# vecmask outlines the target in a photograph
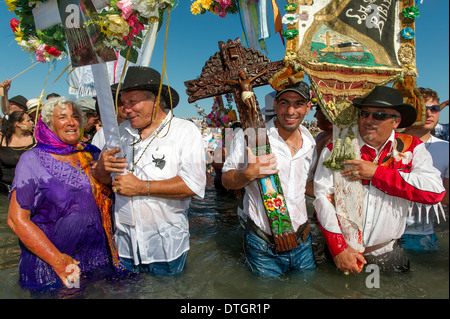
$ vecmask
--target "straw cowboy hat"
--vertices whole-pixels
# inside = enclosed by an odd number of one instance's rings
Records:
[[[159,72],[153,69],[148,67],[138,66],[130,66],[127,72],[123,83],[120,87],[120,92],[132,91],[136,90],[145,91],[150,91],[156,94],[157,96],[160,85],[161,80],[161,76]],[[177,92],[172,88],[169,90],[168,86],[163,84],[161,91],[161,97],[166,101],[167,108],[171,108],[171,101],[172,103],[172,107],[175,108],[178,104],[179,100],[179,96]]]
[[[403,97],[401,93],[396,89],[390,87],[382,86],[376,86],[367,96],[363,97],[353,98],[353,105],[357,108],[361,109],[363,107],[390,108],[395,110],[400,113],[401,117],[401,121],[398,128],[403,128],[407,127],[411,125],[416,121],[417,117],[417,110],[410,104],[403,103]]]

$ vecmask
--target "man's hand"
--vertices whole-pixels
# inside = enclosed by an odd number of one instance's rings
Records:
[[[347,160],[342,163],[345,165],[355,165],[353,166],[342,170],[342,175],[345,177],[349,177],[349,181],[354,181],[360,179],[368,180],[372,180],[373,177],[378,167],[378,165],[374,163],[368,161],[360,160]]]
[[[118,194],[126,196],[134,196],[138,194],[139,193],[140,185],[144,181],[142,181],[132,174],[128,172],[127,174],[123,175],[116,175],[112,183],[113,189],[115,189]]]
[[[362,269],[364,264],[368,264],[362,254],[350,247],[349,247],[334,257],[334,262],[338,269],[344,272],[355,273],[359,273]]]
[[[111,178],[110,174],[113,173],[121,174],[125,172],[126,167],[128,166],[126,158],[115,157],[115,155],[120,152],[120,148],[113,148],[115,149],[107,150],[103,151],[100,157],[93,165],[91,169],[93,176],[98,180],[104,184],[111,184]]]
[[[277,164],[276,157],[273,153],[259,156],[255,156],[249,147],[247,147],[248,163],[248,167],[244,171],[244,173],[250,182],[256,179],[266,177],[266,176],[278,173]]]
[[[6,80],[2,82],[0,82],[0,88],[3,88],[5,94],[6,93],[9,91],[9,90],[11,86],[11,80],[7,79],[9,80]]]

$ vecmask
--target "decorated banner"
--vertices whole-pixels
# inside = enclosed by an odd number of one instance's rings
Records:
[[[331,0],[311,1],[287,0],[283,21],[287,23],[284,33],[287,39],[286,58],[293,69],[304,71],[311,81],[312,87],[328,119],[335,124],[345,126],[355,120],[353,108],[349,102],[355,97],[364,96],[376,86],[394,83],[394,87],[400,90],[406,98],[405,102],[414,105],[418,112],[417,123],[423,123],[425,111],[423,101],[417,89],[415,80],[417,73],[415,61],[414,22],[419,13],[414,0],[391,1],[375,0],[371,1],[357,0],[347,0],[341,1]],[[273,79],[275,86],[279,79]]]

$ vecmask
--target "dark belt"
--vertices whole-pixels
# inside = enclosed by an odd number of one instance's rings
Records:
[[[267,242],[273,245],[274,245],[274,241],[273,236],[268,234],[263,231],[249,218],[247,218],[247,225],[250,231]],[[310,227],[308,221],[301,225],[300,225],[296,232],[296,237],[298,238],[296,239],[301,238],[302,242],[305,242],[309,233],[310,233]]]

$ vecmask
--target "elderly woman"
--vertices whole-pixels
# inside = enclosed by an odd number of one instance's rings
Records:
[[[20,283],[22,287],[29,289],[59,286],[78,287],[80,276],[113,265],[118,267],[117,255],[111,231],[109,190],[97,182],[90,174],[91,167],[101,152],[94,146],[79,143],[83,121],[81,109],[75,103],[62,98],[56,98],[48,101],[42,108],[41,118],[37,123],[35,130],[37,146],[23,154],[17,166],[16,173],[10,192],[10,205],[8,213],[8,224],[19,237],[21,250],[19,265]]]

